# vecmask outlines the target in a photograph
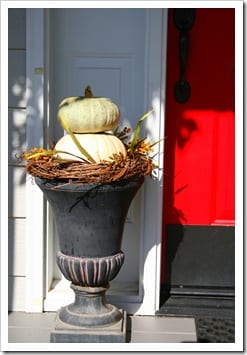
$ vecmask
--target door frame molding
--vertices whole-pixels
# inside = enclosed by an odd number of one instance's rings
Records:
[[[44,120],[44,109],[45,105],[43,92],[44,82],[44,60],[43,56],[44,50],[44,35],[43,26],[44,14],[42,9],[26,9],[26,38],[27,42],[26,61],[26,85],[27,105],[26,110],[27,114],[26,119],[26,132],[27,148],[43,146],[44,144],[43,124]],[[43,308],[43,297],[44,289],[43,285],[44,273],[44,266],[43,262],[44,256],[44,222],[45,205],[43,195],[39,188],[35,185],[31,176],[27,174],[26,181],[26,298],[26,305],[25,310],[28,312],[42,312]]]
[[[162,173],[163,163],[163,142],[157,149],[157,160],[160,168],[155,179],[146,179],[143,189],[143,195],[145,203],[142,209],[142,219],[141,233],[142,237],[140,259],[140,280],[139,293],[142,297],[133,302],[129,306],[129,311],[138,314],[153,315],[159,308],[160,286],[161,250],[162,228],[162,191],[163,177]],[[44,145],[46,140],[44,133],[45,127],[49,127],[49,75],[50,71],[49,58],[50,35],[47,26],[49,22],[49,9],[27,9],[27,83],[32,83],[31,91],[27,101],[27,137],[28,147]],[[26,281],[26,312],[42,312],[45,293],[47,253],[48,244],[47,239],[49,224],[46,203],[41,192],[28,175],[26,184],[27,202],[26,208],[27,216],[27,225],[26,236],[27,240],[26,255],[27,276]],[[166,55],[167,9],[147,9],[146,55],[145,102],[146,110],[150,109],[151,103],[154,110],[152,122],[149,127],[147,122],[145,122],[150,133],[151,142],[165,137],[165,109]],[[126,302],[117,302],[126,308]]]

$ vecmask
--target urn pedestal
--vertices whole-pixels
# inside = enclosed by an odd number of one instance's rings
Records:
[[[126,311],[119,309],[113,305],[106,303],[105,294],[109,286],[109,282],[117,275],[124,261],[124,254],[121,250],[122,237],[127,213],[131,202],[145,179],[128,180],[106,184],[88,184],[66,183],[36,178],[36,183],[44,193],[51,206],[54,215],[59,241],[59,251],[57,255],[57,263],[65,278],[71,281],[71,287],[75,294],[75,302],[62,308],[57,312],[55,328],[51,333],[51,342],[126,342]]]

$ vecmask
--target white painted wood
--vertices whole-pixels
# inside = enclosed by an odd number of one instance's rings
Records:
[[[8,80],[9,84],[8,99],[8,103],[9,107],[26,107],[26,96],[25,98],[26,90],[26,50],[9,50],[8,57],[8,62],[9,68],[8,70],[9,76]]]
[[[92,53],[72,53],[70,54],[71,58],[67,60],[68,62],[68,66],[66,82],[67,83],[66,92],[73,96],[83,93],[84,88],[89,82],[94,92],[94,96],[104,96],[109,97],[119,105],[121,114],[121,126],[127,125],[134,127],[134,123],[141,114],[141,109],[142,103],[140,99],[141,94],[136,94],[134,90],[144,90],[141,81],[139,87],[138,87],[135,81],[139,78],[135,75],[138,64],[137,55],[133,53],[118,53],[114,52],[105,54],[100,52]],[[98,48],[99,39],[95,44],[95,47],[98,51]],[[144,64],[144,59],[142,64]]]
[[[131,314],[136,313],[136,312],[140,306],[140,302],[142,301],[142,297],[138,297],[139,292],[138,287],[138,283],[125,282],[119,283],[118,282],[111,283],[110,287],[106,295],[106,301],[114,304],[121,308],[126,309],[126,303],[128,307],[128,313]],[[54,280],[51,290],[49,293],[49,297],[46,297],[44,301],[44,309],[47,311],[53,311],[73,302],[74,300],[74,292],[70,288],[70,282],[63,277],[61,280]]]
[[[17,277],[9,276],[8,279],[8,301],[9,311],[24,311],[25,309],[25,294],[24,290],[26,289],[26,277]]]
[[[63,279],[56,280],[54,279],[49,292],[49,296],[44,299],[44,310],[48,312],[51,311],[57,310],[65,305],[67,305],[73,302],[74,300],[74,293],[70,288],[70,284],[68,280],[64,279],[64,277],[61,278]]]
[[[26,220],[22,218],[9,218],[8,225],[8,275],[13,276],[22,277],[26,275],[26,266],[24,261],[26,257],[26,245],[24,237],[26,233]],[[20,297],[25,298],[25,289],[21,289],[21,294],[15,295],[13,297]]]
[[[26,216],[25,204],[26,200],[26,174],[24,168],[16,166],[9,166],[8,169],[8,216],[13,218],[17,217],[25,218]],[[22,238],[25,239],[25,234],[23,234]],[[18,253],[18,250],[15,251]]]
[[[11,49],[25,49],[26,47],[26,9],[24,8],[10,8],[12,9],[8,9],[8,48]]]
[[[2,233],[3,238],[8,237],[8,302],[8,309],[13,310],[24,311],[25,307],[26,281],[25,277],[26,273],[26,266],[25,262],[26,256],[26,223],[25,218],[26,214],[25,205],[26,197],[25,184],[25,173],[24,169],[20,167],[17,161],[16,154],[20,154],[26,147],[26,82],[26,28],[25,9],[10,9],[7,13],[8,18],[8,96],[6,102],[3,98],[3,102],[8,103],[8,122],[6,126],[4,121],[7,121],[6,115],[2,115],[3,130],[4,134],[8,134],[8,190],[7,201],[1,194],[3,201],[3,206],[8,212],[8,218],[7,233]],[[2,210],[1,217],[4,219]],[[6,71],[7,66],[3,66]]]
[[[26,311],[31,312],[41,312],[43,309],[43,290],[44,268],[44,240],[45,230],[43,222],[44,204],[43,194],[35,184],[30,176],[27,176],[26,183],[26,215],[27,219],[26,230],[26,269],[27,273],[26,284]],[[44,64],[44,23],[44,9],[27,9],[27,80],[26,84],[27,88],[27,139],[28,145],[27,149],[37,146],[43,146],[43,123],[44,119],[43,115],[44,109],[43,84],[43,74],[35,74],[35,68],[43,68]]]
[[[9,108],[8,111],[8,162],[11,164],[18,164],[17,157],[22,152],[26,150],[26,109],[15,109]]]
[[[141,264],[143,291],[143,299],[137,314],[153,315],[159,308],[160,286],[161,250],[162,226],[162,192],[163,176],[162,172],[163,164],[163,152],[164,145],[161,143],[156,147],[157,161],[159,169],[155,180],[150,179],[146,181],[144,193],[144,199],[142,225],[143,243],[142,256],[143,258]],[[157,9],[148,11],[149,21],[149,28],[147,36],[148,43],[147,48],[148,53],[147,70],[146,87],[147,103],[152,102],[152,106],[155,110],[152,119],[145,121],[147,133],[149,132],[148,136],[152,142],[154,142],[165,137],[165,98],[166,68],[166,54],[167,46],[166,42],[167,28],[167,9]]]
[[[56,120],[58,105],[64,97],[74,95],[81,95],[86,85],[90,84],[96,95],[112,97],[120,106],[122,125],[127,124],[133,128],[138,118],[143,114],[144,106],[143,100],[144,92],[144,65],[145,49],[144,45],[145,27],[145,9],[99,9],[57,9],[52,11],[53,41],[51,48],[54,52],[53,58],[51,88],[53,96],[52,101],[53,105],[52,112],[54,119],[54,139],[60,138],[63,132]],[[87,34],[90,28],[90,36]],[[95,26],[91,26],[92,21]],[[63,80],[64,84],[60,85]]]
[[[120,86],[126,95],[131,97],[137,91],[136,82],[132,77],[139,64],[134,54],[129,50],[124,53],[125,42],[111,29],[114,35],[109,42],[119,41],[121,45],[121,52],[117,53],[107,43],[107,50],[101,42],[96,52],[92,45],[96,32],[90,32],[90,43],[83,41],[83,25],[86,26],[78,11],[74,12],[74,22],[75,32],[62,31],[65,23],[70,23],[65,13],[61,10],[55,13],[55,23],[56,33],[60,33],[60,38],[56,36],[56,42],[61,42],[56,49],[52,80],[54,99],[53,115],[55,118],[56,108],[63,97],[81,94],[81,89],[89,83],[93,83],[92,87],[97,87],[101,82],[100,90],[104,92],[95,92],[96,95],[100,94],[109,96],[120,102],[120,109],[124,114],[125,124],[134,126],[134,122],[129,119],[129,108],[135,121],[146,110],[153,106],[156,111],[144,129],[152,141],[157,141],[164,136],[164,85],[165,81],[166,33],[167,10],[154,9],[145,11],[145,22],[144,51],[143,55],[145,59],[141,82],[141,97],[145,96],[145,102],[136,100],[132,104],[121,101],[119,86],[114,87],[114,83],[118,80],[119,74],[124,72],[126,65],[133,69],[126,71],[127,80],[125,85],[122,81]],[[138,202],[142,207],[133,211],[141,211],[141,232],[134,233],[137,244],[133,245],[133,234],[127,233],[129,241],[126,247],[126,258],[130,257],[129,261],[125,263],[127,270],[120,271],[119,278],[112,282],[115,295],[109,295],[108,298],[114,300],[116,305],[122,305],[129,313],[152,314],[158,309],[159,299],[160,271],[160,255],[162,212],[162,174],[158,173],[156,180],[147,179]],[[64,279],[48,292],[45,301],[45,309],[56,310],[62,305],[67,304],[73,296],[68,288],[68,282]],[[122,291],[129,281],[127,275],[132,276],[136,274],[134,283],[131,290],[126,287],[127,292]],[[163,162],[163,147],[161,143],[158,149],[158,159],[161,169]],[[57,138],[61,137],[62,132],[58,125],[53,129]],[[132,30],[129,23],[123,23],[123,27],[127,32]],[[54,79],[62,76],[65,78],[66,85],[61,85],[61,81]],[[138,266],[128,268],[133,260],[138,262]],[[57,59],[63,56],[62,49],[66,55],[63,63]],[[95,70],[99,79],[92,75]],[[110,79],[106,86],[107,73]],[[127,239],[126,232],[123,239],[125,243]],[[133,296],[133,289],[138,290]],[[57,294],[59,301],[55,302]],[[98,10],[97,15],[100,19],[100,14]],[[127,87],[128,79],[131,84]],[[109,72],[110,68],[116,71]],[[103,27],[108,25],[105,21]],[[83,45],[79,46],[82,40]]]

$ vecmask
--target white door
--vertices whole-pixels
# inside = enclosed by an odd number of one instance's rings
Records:
[[[47,86],[49,90],[49,135],[51,139],[57,140],[62,136],[63,132],[57,120],[57,107],[64,97],[82,95],[86,85],[90,85],[95,95],[110,97],[119,105],[121,113],[121,125],[134,127],[139,117],[153,106],[156,112],[145,125],[144,132],[153,140],[157,140],[164,135],[164,113],[163,106],[165,74],[165,31],[166,11],[159,9],[86,9],[82,8],[72,9],[63,9],[53,9],[46,13],[46,19],[49,23],[49,56]],[[109,301],[123,307],[130,313],[152,314],[158,308],[159,294],[159,280],[162,202],[161,197],[161,175],[159,172],[156,181],[147,178],[145,184],[132,203],[125,227],[122,248],[125,254],[125,262],[119,274],[111,284],[108,294]],[[74,298],[67,281],[63,279],[55,264],[55,256],[58,246],[55,228],[50,214],[47,243],[46,284],[44,310],[56,310]],[[162,165],[162,146],[159,146],[157,155],[160,165]]]
[[[63,132],[56,118],[58,105],[64,97],[82,95],[85,87],[90,84],[95,96],[104,96],[112,98],[120,107],[122,124],[132,126],[145,109],[144,96],[145,34],[146,9],[52,9],[51,18],[53,38],[51,45],[52,55],[51,72],[51,94],[53,125],[53,137],[57,139],[62,136]],[[138,295],[140,250],[140,192],[131,209],[123,240],[123,250],[125,254],[125,262],[117,278],[111,284],[111,291],[114,283],[120,283],[124,282],[124,286],[120,287],[126,294],[127,287]]]

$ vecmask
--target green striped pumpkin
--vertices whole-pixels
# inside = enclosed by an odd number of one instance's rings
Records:
[[[118,107],[111,99],[103,97],[91,97],[80,96],[76,97],[69,97],[63,100],[60,104],[58,108],[58,118],[63,117],[68,124],[73,133],[92,133],[103,132],[108,131],[113,129],[119,125],[120,117],[120,112]]]

